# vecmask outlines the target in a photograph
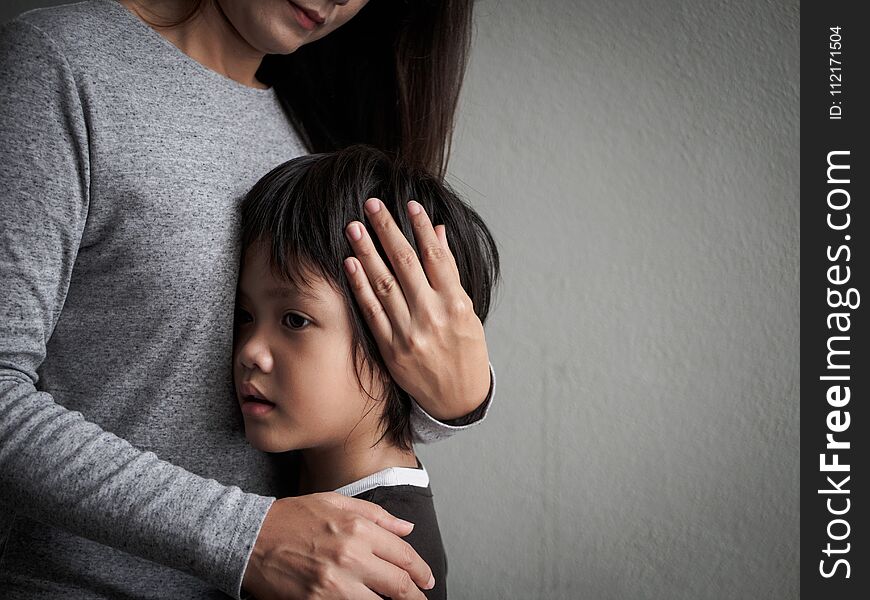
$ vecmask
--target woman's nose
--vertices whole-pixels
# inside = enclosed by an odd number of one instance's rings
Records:
[[[270,373],[274,365],[274,361],[265,338],[261,335],[255,333],[242,343],[238,351],[239,359],[240,363],[247,369],[252,370],[256,369],[266,373]]]

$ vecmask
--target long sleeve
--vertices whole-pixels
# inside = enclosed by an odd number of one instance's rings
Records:
[[[471,413],[460,418],[447,421],[438,420],[423,409],[416,401],[412,403],[411,424],[414,441],[422,443],[429,443],[446,439],[452,437],[455,433],[469,429],[481,423],[488,413],[495,395],[496,380],[494,370],[490,363],[490,387],[487,396],[480,406]]]
[[[0,301],[0,501],[4,520],[13,512],[194,575],[238,598],[242,576],[253,544],[273,498],[252,494],[196,475],[137,448],[62,405],[62,400],[38,390],[38,369],[46,357],[46,345],[62,314],[89,211],[90,162],[89,129],[76,81],[64,57],[45,34],[26,22],[12,21],[0,33]]]

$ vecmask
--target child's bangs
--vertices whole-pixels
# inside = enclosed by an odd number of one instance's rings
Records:
[[[334,269],[327,269],[322,260],[315,258],[296,245],[289,247],[269,242],[269,262],[273,273],[295,287],[304,290],[312,290],[316,284],[315,279],[319,278],[327,282],[338,294],[345,295],[335,278]]]

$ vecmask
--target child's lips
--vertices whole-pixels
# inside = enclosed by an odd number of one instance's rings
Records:
[[[258,416],[266,414],[275,408],[275,403],[267,400],[263,394],[250,382],[243,382],[239,387],[239,395],[241,399],[241,409],[243,413],[247,415]]]
[[[267,400],[250,396],[245,396],[242,401],[241,410],[243,414],[253,416],[261,416],[270,412],[275,408],[275,404]]]

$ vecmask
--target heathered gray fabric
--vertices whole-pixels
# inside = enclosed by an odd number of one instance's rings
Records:
[[[277,460],[249,447],[231,390],[232,317],[238,262],[236,205],[241,194],[274,165],[303,152],[272,91],[248,88],[198,65],[113,0],[98,0],[25,13],[0,32],[0,277],[0,549],[0,594],[4,598],[64,597],[187,598],[238,595],[241,578],[257,532],[283,477]],[[417,438],[429,442],[464,428],[442,424],[415,408],[413,424]]]

